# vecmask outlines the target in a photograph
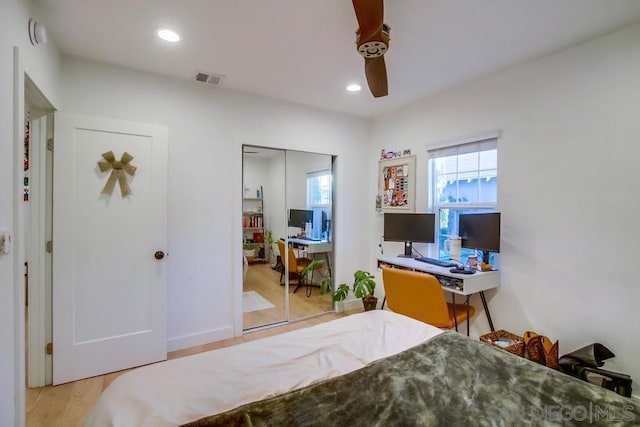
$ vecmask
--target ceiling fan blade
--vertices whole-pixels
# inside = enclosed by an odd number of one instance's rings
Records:
[[[384,56],[373,58],[365,58],[365,73],[370,90],[374,97],[382,97],[388,95],[388,84],[386,68]]]
[[[360,31],[360,41],[365,42],[372,39],[382,31],[384,10],[383,5],[383,0],[352,0]]]

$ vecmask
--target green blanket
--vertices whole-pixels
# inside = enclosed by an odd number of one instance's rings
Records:
[[[453,332],[448,331],[424,343],[397,355],[371,363],[366,367],[349,374],[282,395],[246,405],[225,413],[203,418],[187,425],[193,426],[502,426],[576,424],[603,425],[640,425],[640,401],[622,396],[526,360]]]

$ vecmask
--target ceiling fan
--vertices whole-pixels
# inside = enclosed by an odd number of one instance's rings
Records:
[[[389,35],[390,27],[383,23],[383,0],[352,0],[359,28],[356,32],[356,43],[358,52],[365,58],[365,73],[370,90],[374,97],[382,97],[388,95],[388,88],[387,75],[384,56],[389,46]]]

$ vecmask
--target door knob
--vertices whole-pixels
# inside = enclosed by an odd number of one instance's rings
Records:
[[[157,251],[154,253],[154,257],[156,260],[160,260],[164,258],[165,254],[163,251]]]

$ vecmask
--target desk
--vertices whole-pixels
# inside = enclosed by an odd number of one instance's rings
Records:
[[[324,254],[326,261],[328,277],[332,277],[332,272],[330,260],[330,254],[333,246],[331,242],[325,240],[321,241],[303,239],[294,237],[286,240],[295,247],[302,247],[305,252],[309,255],[320,254]],[[311,289],[310,286],[313,286],[313,270],[310,283],[307,287],[307,296],[310,296]]]
[[[442,267],[418,261],[412,258],[394,257],[378,257],[378,268],[385,267],[398,268],[402,268],[430,274],[436,277],[442,285],[442,289],[452,295],[453,302],[455,305],[455,295],[460,295],[465,297],[465,303],[468,307],[469,303],[469,299],[472,294],[479,293],[489,325],[492,332],[495,331],[484,293],[485,290],[497,288],[500,284],[500,271],[477,272],[470,275],[451,273],[449,267]],[[469,332],[469,320],[467,317],[467,335]]]
[[[289,238],[288,241],[298,246],[303,246],[308,254],[323,253],[327,254],[332,252],[332,243],[327,241],[317,241],[309,240],[298,238]]]

